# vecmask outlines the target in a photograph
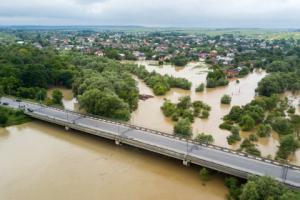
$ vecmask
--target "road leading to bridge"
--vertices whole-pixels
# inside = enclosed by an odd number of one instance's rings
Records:
[[[9,107],[17,109],[23,108],[26,114],[34,118],[49,122],[55,124],[92,134],[109,139],[115,140],[117,145],[123,143],[158,153],[164,155],[183,160],[184,164],[192,163],[203,166],[229,174],[243,178],[249,177],[249,175],[270,176],[281,182],[293,187],[300,188],[300,167],[289,165],[283,165],[274,161],[248,155],[212,145],[201,144],[186,140],[166,134],[143,128],[106,120],[91,117],[68,111],[53,108],[29,102],[18,102],[10,98],[1,98],[2,105],[5,101]]]

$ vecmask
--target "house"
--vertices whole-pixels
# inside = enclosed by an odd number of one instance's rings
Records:
[[[200,52],[202,53],[199,53],[198,57],[199,55],[199,58],[206,59],[208,55],[208,54],[204,52]]]
[[[216,50],[212,50],[209,55],[211,58],[214,57],[216,57],[218,53]]]
[[[95,55],[99,57],[103,57],[104,55],[105,54],[101,51],[97,51],[96,50]]]
[[[224,71],[224,72],[228,78],[233,78],[239,75],[240,69],[238,68],[234,68],[236,69],[228,69]]]

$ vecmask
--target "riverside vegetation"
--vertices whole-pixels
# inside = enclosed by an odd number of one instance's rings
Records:
[[[165,100],[164,104],[162,105],[161,109],[163,113],[166,117],[170,117],[173,121],[177,122],[174,128],[174,133],[185,137],[189,137],[193,134],[192,133],[191,123],[193,123],[195,117],[204,118],[204,119],[209,117],[209,112],[211,109],[211,107],[201,101],[196,101],[192,102],[190,96],[180,97],[178,104],[175,104],[168,100]]]

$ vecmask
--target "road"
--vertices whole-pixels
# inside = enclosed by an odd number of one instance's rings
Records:
[[[20,106],[27,110],[31,108],[31,112],[25,112],[33,117],[34,117],[61,125],[101,136],[97,133],[102,132],[111,136],[110,139],[115,138],[118,142],[125,143],[166,155],[168,155],[186,161],[185,164],[189,162],[207,167],[237,176],[245,178],[249,175],[270,176],[292,187],[300,188],[300,167],[287,166],[268,160],[251,156],[247,156],[227,149],[210,145],[199,144],[165,134],[159,134],[153,131],[141,128],[94,118],[71,112],[48,107],[33,103],[27,102],[18,102],[13,99],[4,97],[0,100],[9,104],[8,106],[12,108],[19,109]]]

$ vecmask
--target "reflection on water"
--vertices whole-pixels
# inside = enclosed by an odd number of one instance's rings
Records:
[[[39,122],[34,122],[18,126],[11,127],[4,129],[0,129],[0,199],[15,199],[38,200],[68,199],[77,200],[87,199],[91,200],[106,199],[128,199],[132,200],[149,199],[179,199],[208,199],[215,200],[224,199],[227,192],[223,182],[223,177],[219,175],[214,176],[204,187],[198,177],[198,167],[187,168],[177,161],[125,146],[117,147],[111,142],[100,138],[71,131],[67,132],[62,128]]]

